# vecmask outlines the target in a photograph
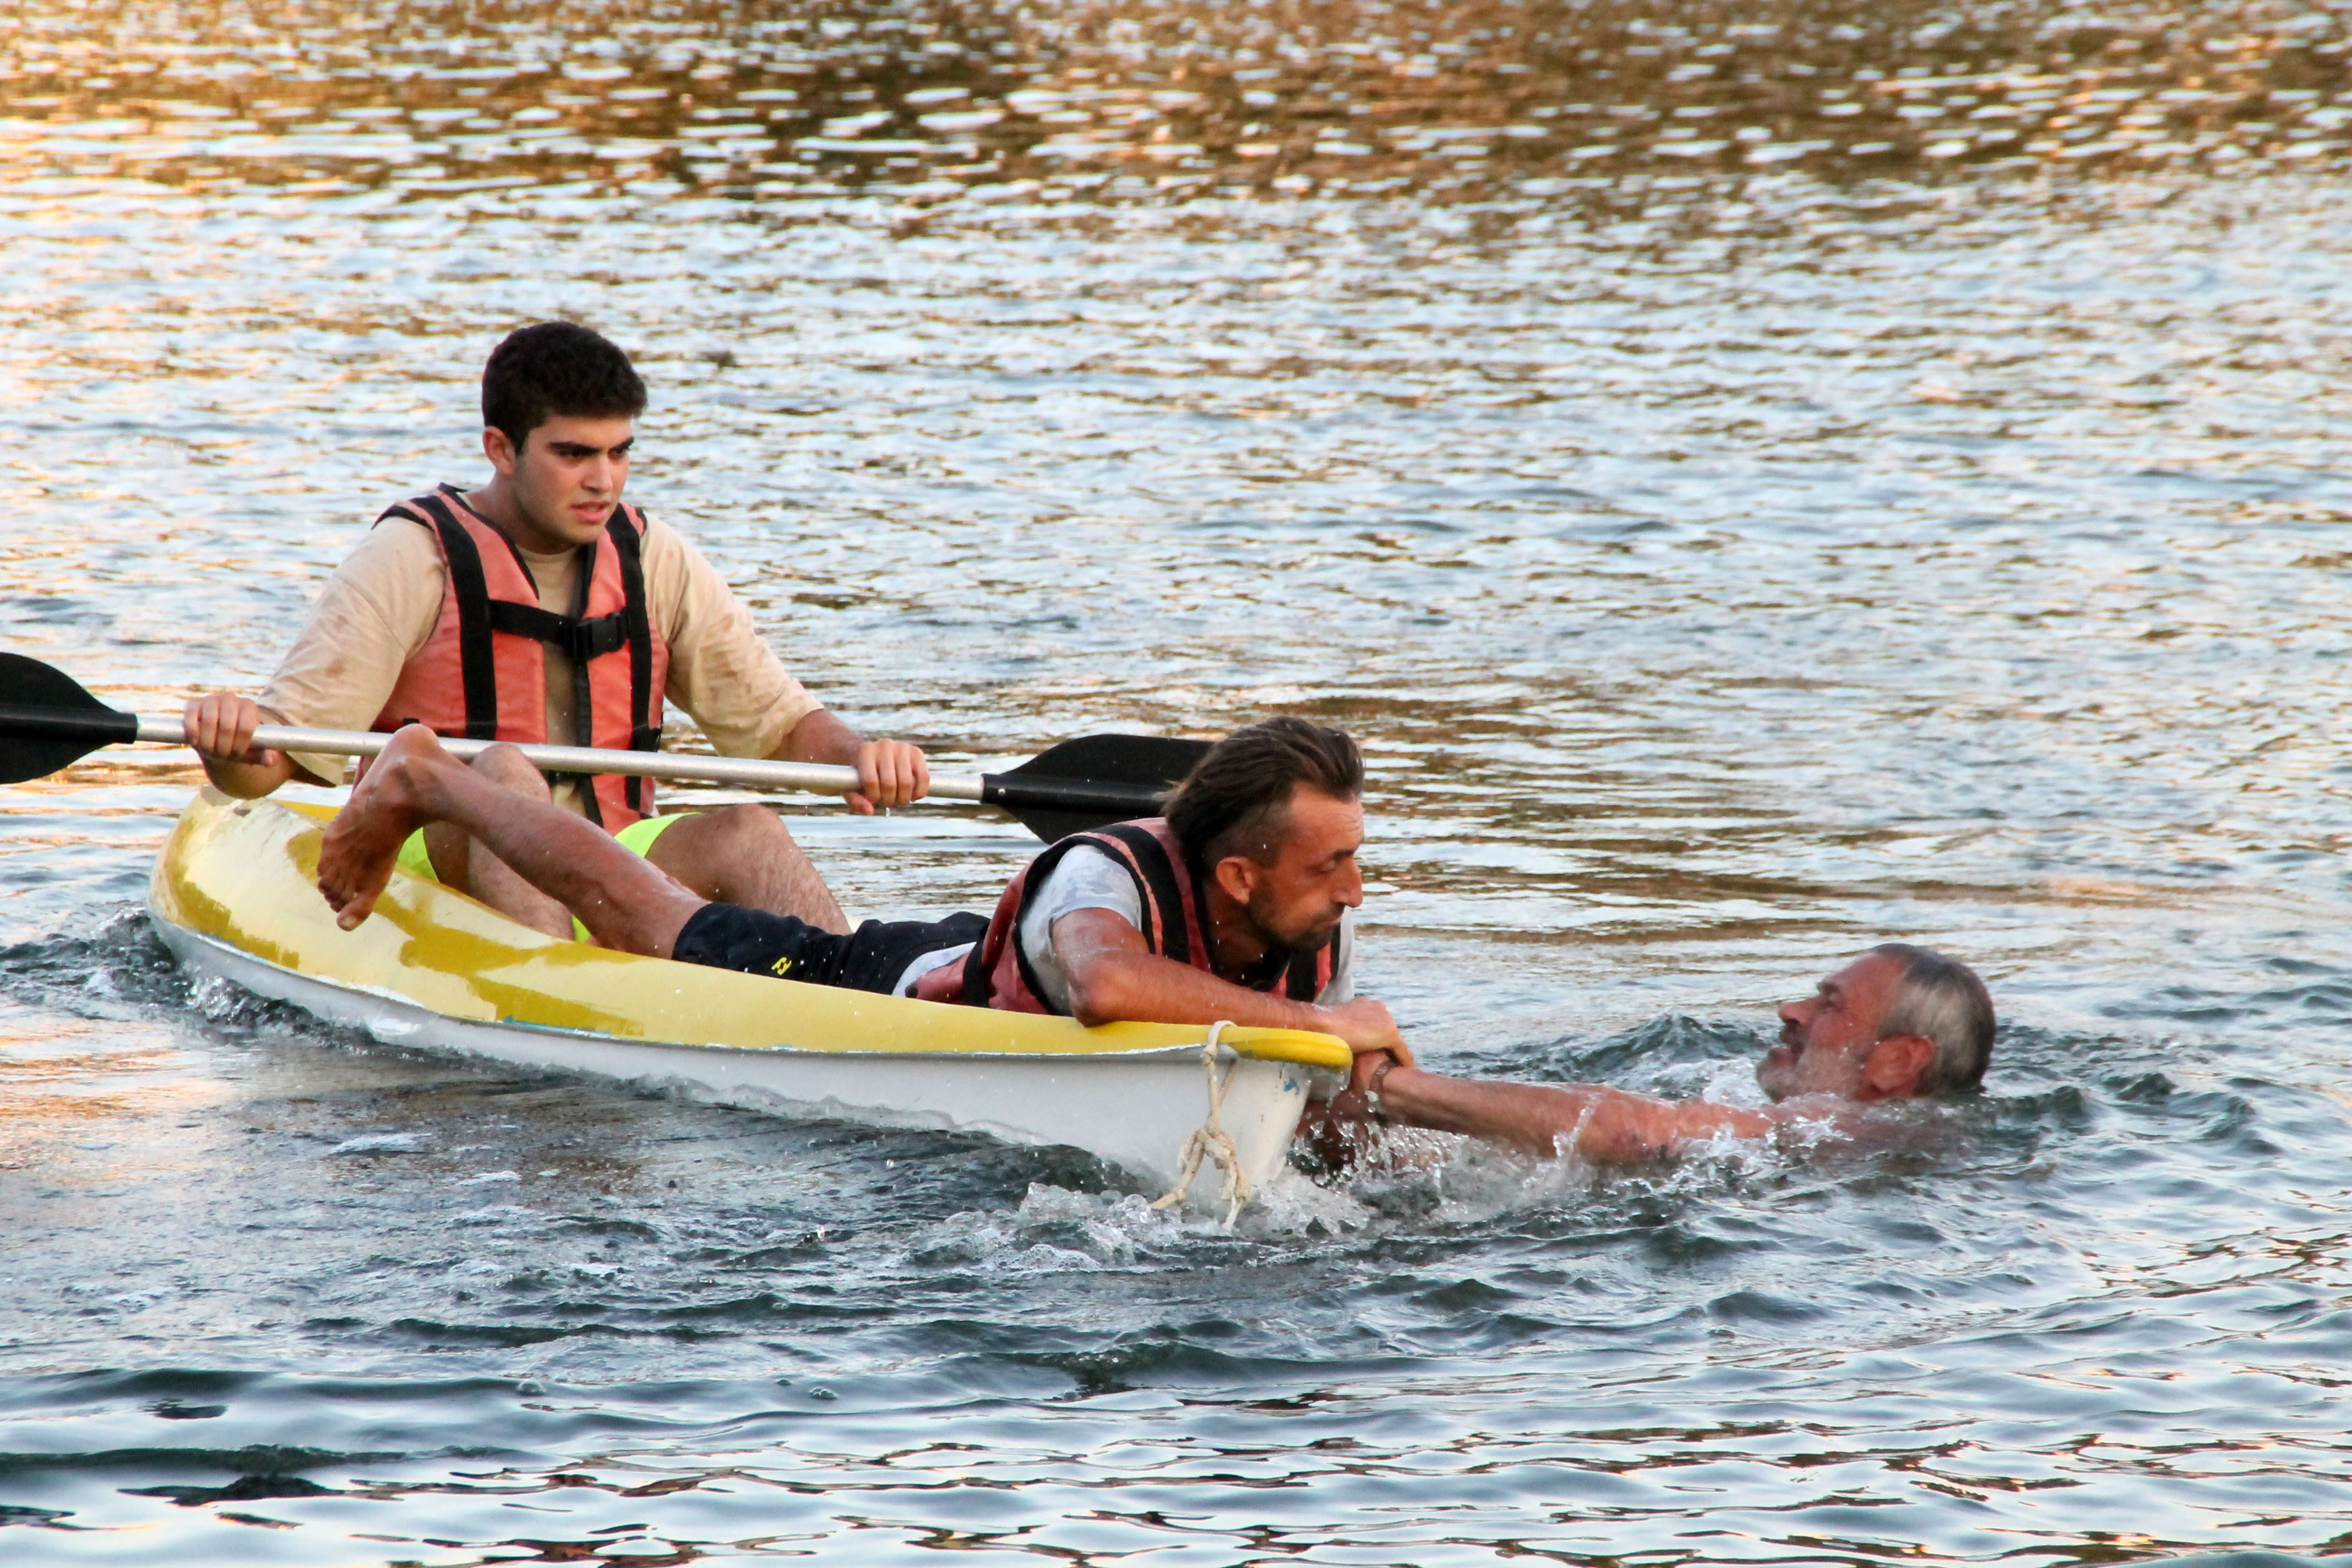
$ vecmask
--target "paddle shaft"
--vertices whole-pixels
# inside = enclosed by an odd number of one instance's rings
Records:
[[[849,766],[663,752],[528,744],[516,747],[533,765],[550,773],[599,773],[717,783],[843,795],[858,788],[857,773]],[[1057,807],[1107,813],[1108,820],[1153,815],[1160,808],[1160,792],[1138,786],[1066,778],[1034,784],[1008,775],[986,774],[972,776],[931,776],[929,795],[1008,807]],[[0,705],[0,731],[105,746],[140,742],[186,745],[183,721],[110,710]],[[257,749],[365,757],[378,755],[391,738],[389,734],[264,724],[255,730],[252,744]],[[452,756],[469,761],[496,742],[444,737],[440,743]]]

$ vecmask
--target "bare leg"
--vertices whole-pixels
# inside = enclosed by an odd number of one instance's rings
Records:
[[[842,934],[850,929],[839,904],[775,812],[753,804],[688,815],[666,830],[649,849],[647,858],[687,888],[709,900],[733,903],[801,920],[807,924]]]
[[[504,863],[452,824],[436,823],[425,827],[425,838],[436,877],[443,884],[467,893],[520,923],[550,936],[570,937],[573,931],[572,915],[560,903],[535,889]],[[546,804],[551,797],[543,775],[514,752],[496,748],[478,756],[470,766],[477,774],[524,799]]]
[[[513,793],[454,761],[423,726],[409,726],[396,734],[324,834],[318,884],[346,931],[363,921],[386,884],[402,842],[417,828],[443,822],[463,830],[533,888],[572,910],[604,945],[621,951],[667,957],[686,921],[707,903],[582,817]]]

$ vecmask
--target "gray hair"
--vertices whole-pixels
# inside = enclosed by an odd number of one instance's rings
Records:
[[[1880,1038],[1913,1033],[1930,1040],[1935,1052],[1917,1086],[1922,1093],[1956,1092],[1978,1088],[1987,1068],[1997,1022],[1985,983],[1966,964],[1936,952],[1898,942],[1874,947],[1873,952],[1892,958],[1905,966],[1903,977],[1879,1021]]]

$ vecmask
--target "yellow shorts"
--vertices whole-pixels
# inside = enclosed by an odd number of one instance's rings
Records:
[[[619,845],[642,858],[646,856],[655,841],[671,826],[691,813],[677,813],[641,818],[625,826],[613,836]],[[425,841],[424,830],[419,829],[404,841],[395,860],[398,868],[428,880],[438,882]],[[587,928],[575,919],[572,925],[576,942],[588,939]]]

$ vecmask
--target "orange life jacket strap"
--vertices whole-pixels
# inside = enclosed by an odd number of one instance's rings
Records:
[[[488,741],[497,739],[499,725],[497,681],[491,642],[493,604],[480,556],[469,531],[459,521],[447,501],[438,493],[417,498],[411,504],[422,511],[439,537],[459,618],[459,657],[466,712],[466,739]]]
[[[630,655],[631,710],[630,749],[651,752],[659,750],[661,735],[659,718],[664,693],[652,689],[653,639],[643,574],[640,534],[631,519],[617,504],[605,533],[614,544],[623,588],[623,636]],[[641,777],[630,776],[623,784],[629,809],[642,816],[647,811],[647,782]]]

